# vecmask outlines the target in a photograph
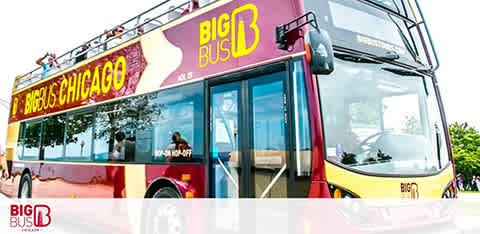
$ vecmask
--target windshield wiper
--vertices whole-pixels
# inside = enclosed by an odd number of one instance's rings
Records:
[[[399,75],[404,76],[415,76],[422,77],[424,76],[416,72],[403,69],[395,68],[386,67],[382,67],[382,71],[383,70]]]
[[[396,68],[383,67],[382,70],[383,70],[402,76],[413,76],[422,77],[423,79],[423,84],[425,93],[428,97],[430,95],[427,86],[426,77],[418,72],[418,70],[415,70],[416,72],[408,70]]]
[[[343,53],[339,53],[335,52],[334,55],[336,58],[347,61],[358,63],[364,63],[377,64],[381,64],[381,62],[378,62],[368,57],[361,55],[351,54]]]
[[[400,57],[397,52],[392,51],[388,51],[385,55],[381,56],[377,56],[376,58],[385,60],[389,60],[391,61],[399,59]]]
[[[382,62],[377,61],[374,59],[381,60],[387,60],[391,61],[399,59],[400,57],[397,53],[393,51],[388,51],[385,55],[381,56],[369,56],[357,54],[343,53],[335,52],[334,55],[336,58],[347,61],[358,63],[383,64],[382,63]]]

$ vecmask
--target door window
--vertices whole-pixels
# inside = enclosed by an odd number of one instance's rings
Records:
[[[288,147],[287,114],[286,110],[287,102],[287,96],[285,92],[285,78],[284,71],[232,83],[215,86],[210,89],[210,134],[211,196],[218,197],[257,197],[261,198],[280,197],[287,197],[289,190],[289,169],[291,154]]]
[[[210,155],[212,164],[212,189],[214,197],[225,198],[238,198],[240,194],[240,190],[241,156],[239,149],[239,112],[238,107],[239,87],[239,83],[233,83],[212,88],[211,103],[210,113],[211,117]]]
[[[283,80],[265,83],[255,84],[255,82],[260,82],[271,77],[261,77],[251,81],[251,94],[251,105],[252,111],[251,113],[253,134],[252,145],[253,161],[251,162],[252,170],[251,176],[254,182],[254,191],[255,197],[263,198],[268,197],[287,197],[288,180],[286,171],[289,154],[287,150],[285,128],[286,130],[285,108],[286,102],[284,92]]]

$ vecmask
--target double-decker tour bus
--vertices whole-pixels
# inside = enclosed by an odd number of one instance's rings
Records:
[[[124,30],[109,38],[102,34],[88,41],[91,48],[80,46],[58,57],[61,67],[44,78],[40,68],[16,78],[12,93],[7,140],[7,154],[10,178],[0,184],[0,191],[10,197],[37,198],[73,197],[78,198],[148,198],[167,197],[184,198],[291,197],[430,198],[455,197],[454,169],[445,117],[434,72],[439,64],[425,21],[416,0],[230,0],[204,1],[199,5],[168,0],[116,27]]]

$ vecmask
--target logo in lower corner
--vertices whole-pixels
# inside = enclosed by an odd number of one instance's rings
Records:
[[[11,204],[10,207],[10,221],[9,219],[10,228],[14,228],[20,231],[25,232],[39,232],[43,228],[48,227],[52,222],[51,212],[51,208],[47,205],[43,204],[37,204],[33,205],[27,204]]]

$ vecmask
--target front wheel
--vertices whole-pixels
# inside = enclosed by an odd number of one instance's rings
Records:
[[[29,173],[25,173],[21,178],[19,188],[18,194],[18,198],[23,199],[27,199],[32,197],[32,179],[30,174]]]
[[[176,234],[180,234],[185,232],[185,221],[183,215],[184,213],[181,204],[173,200],[162,200],[165,199],[177,199],[182,198],[180,194],[174,188],[170,187],[164,187],[155,192],[153,196],[154,199],[163,199],[161,200],[150,200],[146,202],[150,205],[146,206],[145,216],[143,220],[144,224],[143,227],[143,233],[162,234],[160,233]]]

